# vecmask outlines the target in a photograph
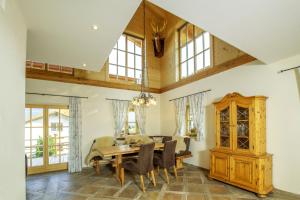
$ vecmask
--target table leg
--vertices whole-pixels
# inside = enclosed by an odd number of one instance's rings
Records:
[[[115,160],[115,167],[117,179],[119,180],[121,184],[124,182],[123,178],[124,176],[122,174],[121,167],[122,159],[122,155],[120,154],[118,155],[116,155]]]
[[[95,163],[94,166],[95,164],[96,175],[100,175],[100,165],[98,160],[95,160],[94,163]]]

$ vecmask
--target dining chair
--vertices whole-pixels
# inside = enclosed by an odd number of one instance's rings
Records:
[[[161,152],[156,152],[154,155],[154,165],[157,166],[158,172],[159,174],[159,169],[160,167],[163,168],[167,183],[169,184],[168,169],[172,167],[173,167],[175,177],[176,177],[177,180],[177,170],[175,164],[175,150],[177,142],[176,140],[171,140],[173,141],[165,141],[164,146],[164,150]]]
[[[122,162],[121,167],[122,184],[123,186],[125,180],[124,177],[124,169],[125,169],[131,172],[138,174],[140,177],[142,191],[145,192],[144,180],[143,175],[147,175],[151,173],[152,182],[154,186],[156,186],[156,182],[154,174],[153,159],[155,143],[150,143],[146,144],[141,144],[140,149],[137,157],[124,159]]]

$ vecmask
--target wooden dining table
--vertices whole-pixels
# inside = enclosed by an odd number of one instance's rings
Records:
[[[121,171],[122,156],[127,154],[138,153],[140,149],[141,148],[137,146],[121,145],[119,146],[114,146],[104,147],[100,147],[98,150],[100,154],[103,158],[114,156],[115,157],[113,166],[115,167],[116,175],[117,178],[120,182],[122,186],[124,182],[124,176]],[[159,150],[163,149],[164,145],[163,143],[155,143],[155,147],[154,148],[155,150]]]

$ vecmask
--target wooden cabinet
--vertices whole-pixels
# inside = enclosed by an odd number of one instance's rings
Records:
[[[211,159],[212,165],[212,169],[211,169],[214,176],[224,180],[229,180],[229,175],[230,157],[226,154],[220,153],[216,152],[216,153],[212,155]]]
[[[247,189],[263,196],[272,191],[272,155],[266,153],[266,114],[265,110],[266,102],[266,97],[262,96],[245,97],[237,93],[227,94],[221,101],[215,103],[216,117],[216,148],[211,150],[211,164],[210,177],[219,180]]]

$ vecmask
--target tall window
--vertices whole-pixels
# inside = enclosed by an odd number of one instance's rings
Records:
[[[142,74],[142,49],[143,41],[140,39],[124,34],[122,34],[117,43],[114,47],[112,51],[109,56],[109,76],[117,79],[135,81],[139,83],[140,83],[141,78]]]
[[[196,72],[210,66],[211,65],[210,36],[209,32],[204,32],[197,27],[188,23],[179,29],[179,55],[180,65],[179,63],[180,71],[179,69],[180,75],[180,79],[193,75]]]
[[[186,112],[186,135],[191,137],[195,137],[197,136],[194,124],[193,117],[193,116],[190,111],[190,107],[191,106],[187,105]]]
[[[125,125],[122,130],[123,133],[131,135],[133,134],[137,134],[139,132],[137,123],[136,118],[135,112],[133,107],[130,107],[128,111],[127,117],[126,120]]]
[[[136,117],[134,109],[130,109],[128,113],[127,124],[127,133],[130,134],[134,134],[138,133],[137,123],[136,121]]]

